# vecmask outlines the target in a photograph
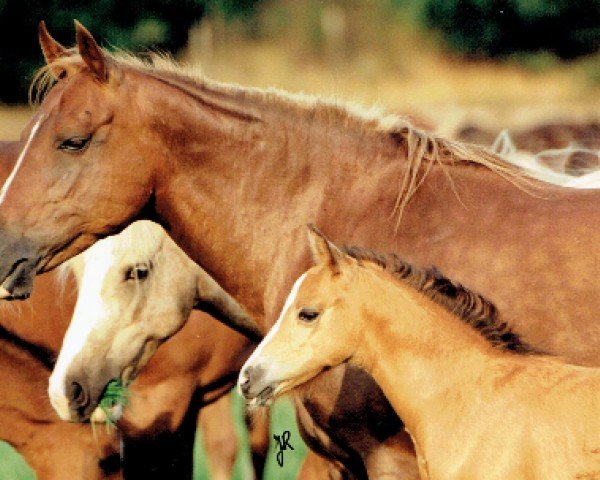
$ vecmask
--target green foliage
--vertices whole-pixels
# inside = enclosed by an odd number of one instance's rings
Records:
[[[36,476],[32,469],[27,464],[22,456],[10,445],[6,442],[0,440],[0,479],[5,480],[35,480]],[[0,6],[2,5],[1,0],[0,1]]]
[[[544,51],[551,52],[561,58],[568,59],[596,51],[600,44],[600,0],[421,0],[423,18],[427,26],[438,29],[453,49],[471,56],[504,56],[518,52],[533,52]],[[401,4],[403,0],[392,0]]]
[[[113,416],[113,407],[118,407],[125,408],[129,401],[130,393],[128,387],[122,384],[120,379],[113,379],[108,384],[98,405],[105,415],[106,421],[110,426],[115,426],[117,420]]]
[[[67,47],[74,43],[73,18],[81,21],[102,45],[131,50],[154,48],[175,52],[187,44],[189,28],[209,11],[220,12],[227,18],[249,14],[260,0],[0,0],[0,101],[11,103],[26,102],[27,90],[33,72],[44,63],[37,41],[37,27],[40,20],[45,20],[52,35]]]
[[[307,452],[307,448],[300,436],[297,426],[294,410],[288,399],[281,399],[276,401],[271,408],[270,421],[270,431],[269,438],[270,442],[263,479],[292,480],[296,479]],[[252,469],[250,448],[247,429],[244,420],[244,402],[234,389],[233,394],[233,416],[238,444],[238,451],[231,480],[240,480],[251,478]],[[194,454],[195,464],[193,480],[205,480],[209,478],[206,456],[203,448],[201,431],[198,430]],[[280,467],[276,461],[277,446],[273,440],[273,434],[281,435],[284,430],[291,431],[290,443],[295,450],[285,450],[284,455],[284,466]]]

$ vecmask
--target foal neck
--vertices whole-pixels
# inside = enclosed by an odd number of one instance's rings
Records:
[[[370,288],[363,290],[362,297],[365,312],[362,318],[364,337],[352,361],[366,369],[375,379],[411,433],[418,435],[420,425],[439,419],[442,408],[451,398],[454,402],[453,408],[460,412],[462,402],[466,404],[474,387],[484,375],[490,364],[496,362],[502,353],[495,349],[476,331],[442,306],[407,284],[392,278],[386,273],[373,270],[369,276]]]

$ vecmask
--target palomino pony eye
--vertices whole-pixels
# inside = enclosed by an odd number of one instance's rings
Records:
[[[305,322],[311,322],[318,318],[320,314],[320,312],[313,308],[311,308],[305,307],[300,310],[298,314],[299,319]]]
[[[139,281],[144,281],[148,277],[149,273],[149,267],[145,265],[135,265],[137,266],[132,266],[126,269],[124,279],[126,281],[136,280]]]
[[[91,135],[85,137],[73,137],[62,141],[58,148],[58,149],[68,151],[75,152],[83,150],[89,143],[90,139],[91,139]]]

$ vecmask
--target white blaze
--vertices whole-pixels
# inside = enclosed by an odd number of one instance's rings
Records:
[[[4,202],[5,198],[10,187],[23,161],[31,143],[34,137],[42,123],[46,119],[47,115],[43,114],[34,125],[31,130],[30,134],[24,147],[20,154],[16,163],[12,171],[6,180],[0,192],[0,205]]]
[[[55,366],[49,381],[49,395],[51,403],[58,414],[64,420],[70,420],[69,403],[66,390],[65,379],[73,360],[82,350],[86,344],[91,333],[105,317],[106,307],[101,294],[108,270],[114,262],[113,246],[115,242],[110,238],[98,242],[84,253],[84,259],[85,267],[79,283],[79,294],[70,325],[67,331]]]
[[[306,271],[295,282],[286,300],[279,317],[276,322],[252,354],[245,363],[240,372],[240,375],[238,379],[238,390],[243,379],[246,368],[256,362],[260,356],[262,351],[275,335],[279,329],[288,310],[294,302],[297,296],[299,290],[306,276]]]

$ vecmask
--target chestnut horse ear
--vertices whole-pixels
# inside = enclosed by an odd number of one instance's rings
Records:
[[[108,69],[106,59],[101,49],[98,45],[89,31],[79,22],[75,19],[76,38],[78,50],[82,59],[93,74],[102,82],[106,82],[108,79]]]
[[[313,224],[308,224],[308,238],[311,251],[315,265],[328,265],[336,274],[340,272],[340,263],[345,259],[345,254],[340,249],[327,239],[323,233]]]
[[[70,56],[70,51],[54,39],[48,32],[45,22],[41,21],[38,28],[39,43],[46,62],[49,65],[60,58]],[[64,68],[58,67],[52,67],[51,70],[54,75],[57,79],[62,78],[66,72]]]

